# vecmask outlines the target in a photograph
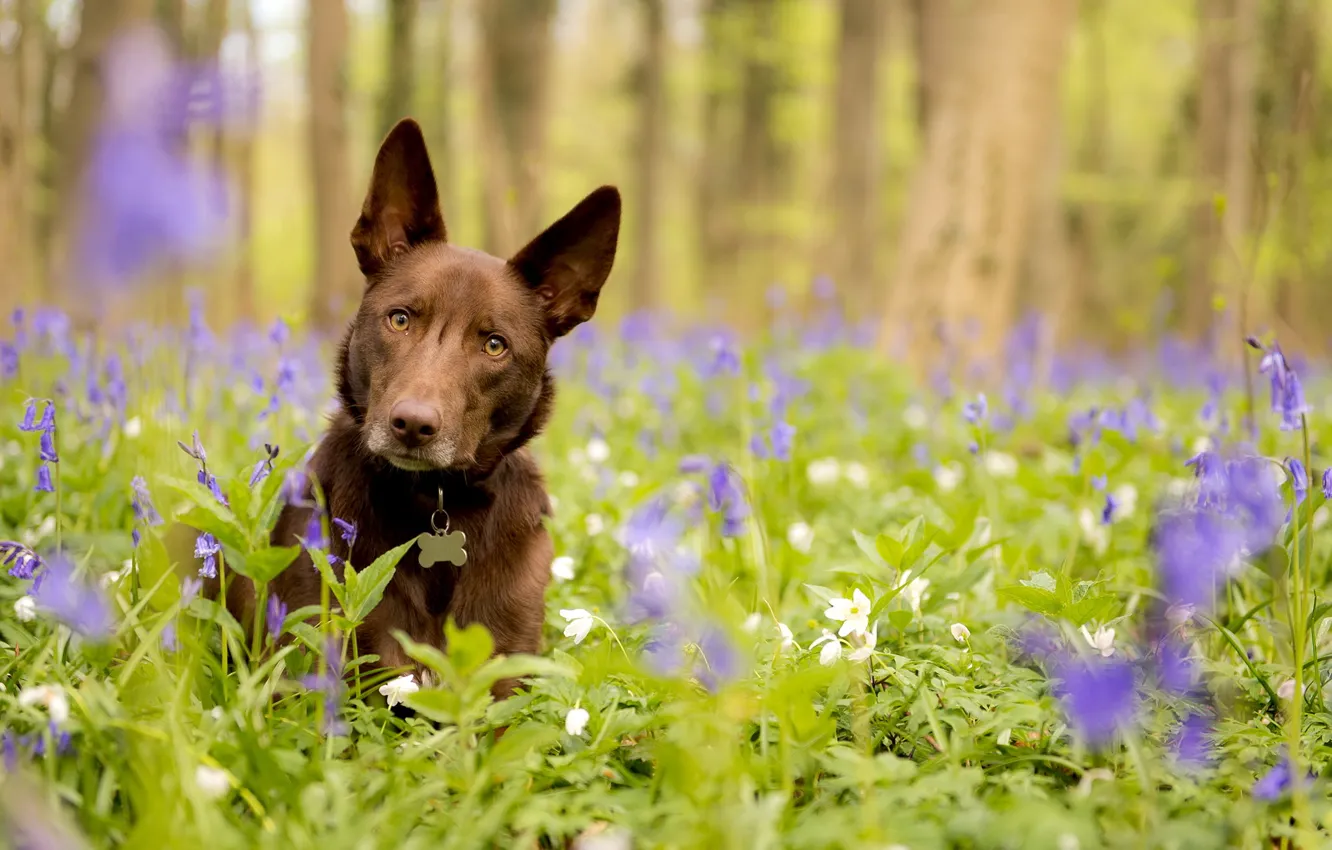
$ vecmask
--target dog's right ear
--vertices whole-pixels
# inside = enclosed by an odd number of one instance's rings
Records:
[[[395,125],[383,142],[377,156],[370,185],[360,217],[351,234],[351,241],[361,269],[367,278],[373,277],[393,258],[425,242],[446,240],[446,231],[439,203],[438,190],[421,128],[414,120],[407,118]]]

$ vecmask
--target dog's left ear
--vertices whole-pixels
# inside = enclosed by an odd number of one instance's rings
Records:
[[[370,185],[360,217],[351,234],[351,240],[361,269],[367,278],[373,277],[393,257],[425,242],[446,240],[446,231],[439,203],[438,188],[420,126],[413,119],[403,119],[394,126],[383,142],[377,156]]]
[[[534,239],[511,259],[510,263],[542,298],[546,309],[548,331],[552,337],[562,336],[593,316],[601,290],[611,270],[616,252],[621,215],[621,196],[615,187],[603,186],[590,194],[567,214]]]

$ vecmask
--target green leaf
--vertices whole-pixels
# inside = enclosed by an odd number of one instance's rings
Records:
[[[900,542],[886,534],[880,534],[875,541],[875,546],[877,553],[886,564],[895,568],[900,564],[904,553],[904,549]]]
[[[457,628],[451,616],[445,623],[445,635],[447,655],[459,677],[468,678],[490,658],[494,651],[494,641],[488,629],[480,623],[471,623],[461,629]]]
[[[328,562],[327,553],[319,549],[309,549],[309,555],[313,565],[320,573],[323,578],[328,584],[333,595],[344,612],[348,609],[347,588],[338,578],[332,567]]]
[[[839,598],[838,594],[830,589],[822,586],[806,583],[804,583],[804,587],[813,595],[820,604],[827,605],[835,598]]]
[[[440,676],[442,682],[447,684],[456,682],[457,678],[453,664],[449,657],[439,650],[426,644],[415,642],[404,633],[398,630],[394,630],[393,635],[409,657],[436,673]]]
[[[489,691],[494,684],[505,679],[518,679],[536,676],[549,677],[576,678],[576,671],[568,665],[549,658],[533,655],[518,654],[509,656],[500,656],[487,661],[478,669],[467,677],[467,683],[463,698],[464,703],[468,703]]]
[[[877,547],[876,542],[872,540],[867,536],[858,531],[853,529],[852,534],[858,548],[874,563],[879,566],[888,566],[884,558]]]
[[[1116,596],[1108,594],[1087,597],[1075,603],[1063,607],[1060,611],[1060,615],[1068,619],[1075,625],[1080,626],[1092,621],[1103,623],[1113,618],[1119,606],[1119,600]]]
[[[388,584],[394,576],[397,565],[405,554],[415,543],[415,538],[386,552],[358,574],[355,588],[349,587],[347,613],[352,620],[359,623],[378,605]],[[350,566],[348,572],[350,577]]]
[[[299,555],[301,550],[299,546],[288,546],[286,547],[265,547],[247,555],[244,559],[243,569],[237,564],[231,564],[235,569],[258,583],[265,584],[269,583],[285,570]]]
[[[912,622],[913,616],[911,611],[903,609],[898,609],[888,613],[889,622],[900,631],[905,631]]]
[[[211,534],[223,545],[243,554],[249,551],[249,542],[244,530],[235,519],[227,514],[220,504],[215,503],[211,508],[195,504],[177,517],[177,521],[199,531]]]
[[[1029,579],[1019,581],[1021,585],[1029,587],[1037,588],[1048,591],[1053,594],[1057,589],[1057,584],[1055,578],[1045,571],[1041,571],[1030,574]]]
[[[458,723],[462,707],[462,699],[457,692],[449,688],[433,688],[418,691],[405,697],[404,704],[433,721],[446,724],[454,724]]]
[[[1034,612],[1053,617],[1060,612],[1062,605],[1054,593],[1046,589],[1024,585],[1012,585],[997,589],[998,598],[1014,602]]]

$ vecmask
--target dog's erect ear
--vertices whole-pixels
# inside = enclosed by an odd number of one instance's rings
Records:
[[[368,277],[374,276],[394,256],[425,242],[446,240],[446,231],[439,205],[438,189],[420,126],[413,119],[402,119],[389,133],[380,147],[361,215],[351,234],[351,240],[362,272]]]
[[[600,292],[611,270],[616,250],[621,216],[621,197],[616,187],[603,186],[590,194],[572,210],[534,239],[509,262],[542,298],[546,306],[548,328],[552,337],[562,336],[594,314]]]

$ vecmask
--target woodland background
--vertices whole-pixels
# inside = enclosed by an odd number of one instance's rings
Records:
[[[886,345],[927,359],[944,344],[995,354],[1028,310],[1044,313],[1047,341],[1121,349],[1174,332],[1205,344],[1236,328],[1276,331],[1290,349],[1325,350],[1332,275],[1332,63],[1326,60],[1332,4],[1309,0],[251,0],[0,0],[0,307],[40,301],[63,304],[88,321],[128,315],[183,316],[185,287],[202,288],[214,325],[284,315],[331,327],[348,314],[361,286],[348,240],[378,142],[397,117],[415,115],[428,131],[451,239],[506,256],[598,184],[618,183],[628,202],[619,260],[602,304],[612,316],[642,309],[727,320],[743,330],[758,330],[780,302],[806,304],[827,277],[843,307]],[[258,119],[190,134],[191,155],[225,166],[236,195],[226,247],[208,267],[166,268],[140,288],[90,300],[66,269],[79,185],[102,104],[102,52],[117,30],[150,17],[160,23],[183,55],[259,81]]]

